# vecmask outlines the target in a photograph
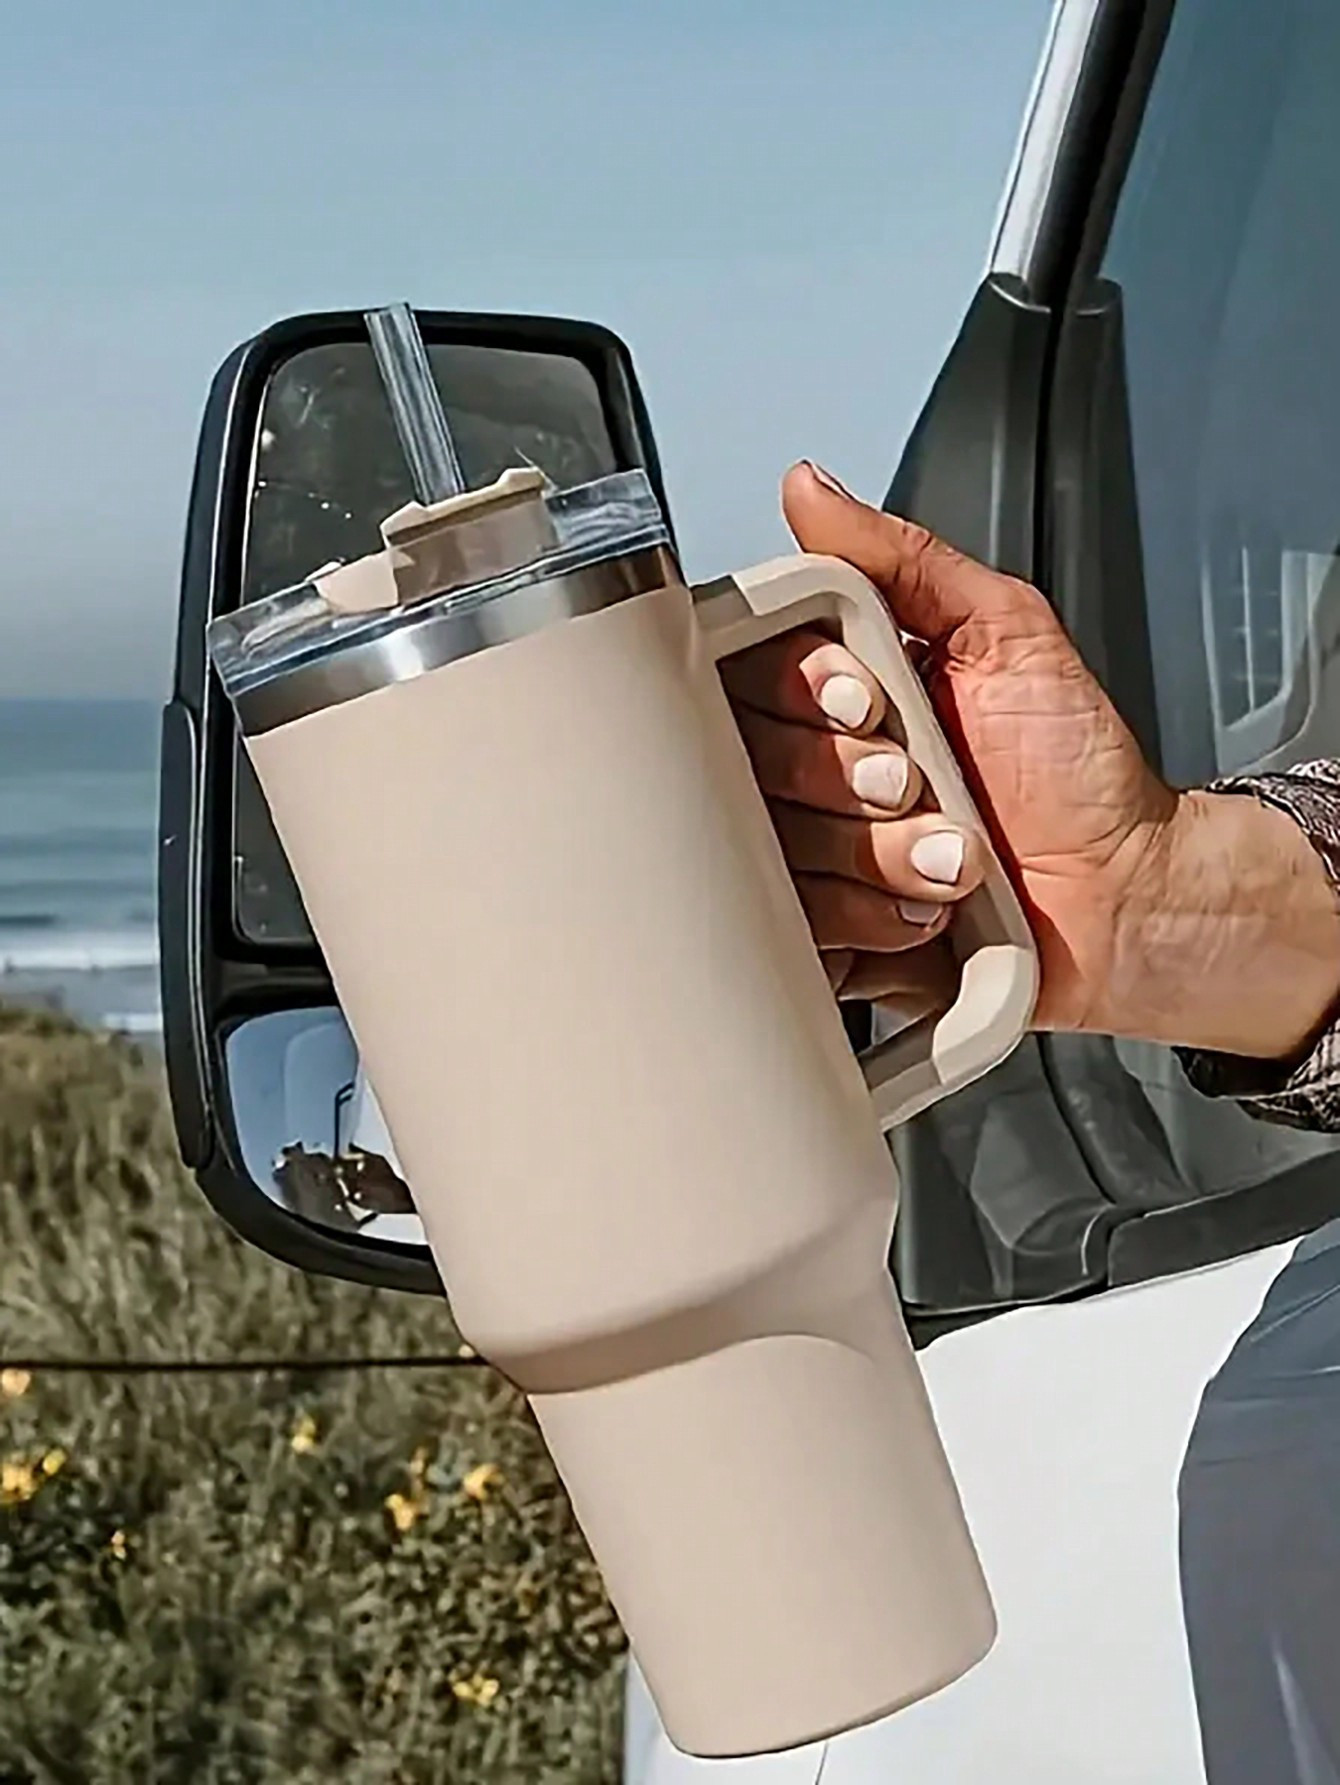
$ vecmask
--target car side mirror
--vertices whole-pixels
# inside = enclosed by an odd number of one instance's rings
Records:
[[[440,1282],[417,1216],[355,1093],[358,1060],[327,971],[206,653],[205,630],[215,617],[297,582],[333,560],[349,561],[379,547],[379,523],[413,494],[364,314],[340,312],[286,318],[234,350],[215,375],[203,418],[188,513],[174,686],[162,723],[159,908],[166,1062],[181,1151],[217,1212],[245,1239],[296,1267],[386,1287],[440,1294]],[[543,318],[418,312],[419,328],[469,483],[489,483],[508,467],[531,462],[562,488],[631,468],[645,471],[669,521],[659,461],[631,356],[617,336],[591,323]],[[359,813],[350,805],[349,848],[359,849]]]

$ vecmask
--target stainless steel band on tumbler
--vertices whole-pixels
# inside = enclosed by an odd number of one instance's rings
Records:
[[[656,547],[604,560],[471,603],[428,608],[419,619],[403,619],[393,631],[363,642],[353,641],[305,664],[288,669],[234,698],[238,722],[245,736],[258,736],[290,722],[398,682],[410,680],[495,645],[511,642],[566,619],[589,615],[681,580],[675,557],[666,547]]]

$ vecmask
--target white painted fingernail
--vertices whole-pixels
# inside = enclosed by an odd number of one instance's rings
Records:
[[[909,769],[907,759],[899,753],[886,751],[864,756],[854,764],[851,775],[851,788],[859,799],[870,804],[896,810],[902,805],[908,789]]]
[[[922,837],[911,847],[910,860],[915,870],[926,879],[942,885],[953,885],[958,881],[964,863],[965,841],[960,833],[948,830],[937,830]]]
[[[899,900],[897,909],[907,922],[919,926],[927,926],[939,918],[946,907],[934,903],[911,900]]]
[[[866,722],[872,709],[872,698],[865,685],[853,676],[837,675],[826,681],[819,692],[819,704],[827,716],[848,729],[857,729]]]

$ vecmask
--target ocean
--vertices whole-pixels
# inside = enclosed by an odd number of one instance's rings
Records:
[[[155,888],[159,709],[154,703],[98,700],[0,700],[0,1000],[56,1006],[92,1024],[144,1035],[160,1030]]]

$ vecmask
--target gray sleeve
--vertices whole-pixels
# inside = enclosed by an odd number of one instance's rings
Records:
[[[1313,1131],[1340,1132],[1340,1013],[1338,1009],[1334,1019],[1303,1058],[1282,1062],[1260,1061],[1202,1051],[1178,1050],[1178,1056],[1192,1085],[1206,1096],[1236,1099],[1251,1113],[1263,1119]],[[1285,772],[1216,781],[1208,791],[1250,795],[1286,814],[1299,824],[1323,863],[1331,883],[1340,893],[1340,759],[1310,763]]]

